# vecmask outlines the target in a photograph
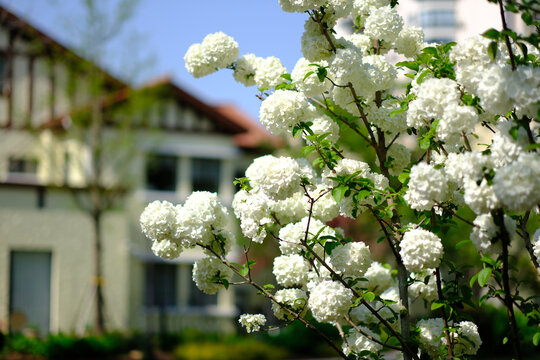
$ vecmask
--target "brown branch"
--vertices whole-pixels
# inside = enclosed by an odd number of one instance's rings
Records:
[[[516,71],[516,67],[515,60],[509,36],[505,34],[505,43],[509,53],[512,70],[512,71]],[[503,2],[504,1],[500,0],[498,2],[499,4],[500,14],[502,22],[503,30],[509,30],[508,26],[507,25],[504,12]]]
[[[504,294],[504,300],[503,302],[506,308],[511,330],[511,335],[514,354],[518,360],[522,359],[521,349],[520,348],[519,335],[516,321],[513,306],[514,301],[511,292],[509,277],[509,255],[508,248],[510,243],[510,239],[504,223],[504,211],[500,209],[495,212],[500,224],[500,233],[502,245],[502,260],[503,264],[502,274],[502,278]]]
[[[452,360],[454,359],[453,350],[453,344],[451,340],[449,331],[446,310],[444,305],[441,309],[442,311],[442,316],[446,341],[448,345],[448,359]],[[435,270],[437,289],[438,297],[441,302],[445,300],[442,292],[440,270],[438,266]]]
[[[404,350],[402,348],[391,345],[384,343],[381,341],[361,330],[358,326],[356,326],[348,316],[344,316],[345,320],[358,332],[370,340],[384,347],[395,350],[402,351]]]

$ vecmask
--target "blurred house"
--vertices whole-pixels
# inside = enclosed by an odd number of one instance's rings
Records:
[[[42,333],[64,331],[83,331],[94,326],[95,280],[104,283],[106,319],[108,329],[135,329],[146,332],[174,331],[187,327],[225,331],[234,327],[236,309],[232,290],[213,296],[205,295],[195,287],[191,279],[192,263],[203,255],[197,251],[187,251],[176,261],[164,261],[151,254],[150,244],[141,233],[138,218],[147,203],[157,199],[180,203],[194,190],[216,191],[226,204],[230,204],[234,194],[233,179],[242,175],[245,168],[269,138],[263,130],[232,106],[212,107],[195,98],[165,78],[139,89],[134,89],[85,60],[5,9],[0,8],[0,331],[19,331],[30,328]],[[102,140],[107,142],[113,150],[103,165],[103,187],[111,186],[111,195],[117,198],[112,209],[105,213],[102,224],[104,279],[94,279],[92,224],[89,213],[81,211],[75,199],[88,200],[88,173],[91,150],[89,143],[82,140],[92,129],[76,125],[96,109],[103,121]],[[91,96],[89,75],[97,73],[102,76],[104,93],[97,98]],[[114,111],[134,98],[139,96],[138,109],[128,117]],[[127,119],[130,132],[116,128]]]

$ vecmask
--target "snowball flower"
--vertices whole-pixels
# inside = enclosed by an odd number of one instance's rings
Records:
[[[273,267],[273,274],[275,275],[277,283],[285,287],[291,287],[297,285],[304,285],[307,281],[307,277],[309,269],[309,263],[300,255],[292,254],[294,255],[285,255],[274,258]]]
[[[309,217],[305,217],[300,222],[289,224],[281,228],[279,232],[279,238],[283,241],[280,241],[280,251],[285,255],[298,254],[305,248],[301,243],[304,239],[308,221],[310,222],[307,241],[318,254],[322,255],[325,249],[319,244],[312,245],[316,241],[314,236],[335,236],[337,232],[317,219],[309,219]]]
[[[397,37],[403,26],[403,19],[397,12],[397,11],[389,6],[385,6],[373,10],[366,20],[365,25],[364,33],[372,38],[372,39],[381,40],[388,43],[392,43]]]
[[[340,282],[327,280],[320,283],[312,290],[308,303],[315,319],[320,322],[327,322],[338,321],[348,312],[353,295],[351,290],[346,288]]]
[[[369,351],[375,353],[382,350],[383,346],[373,341],[353,328],[351,328],[346,336],[344,345],[343,346],[343,350],[346,354],[349,347],[352,352],[359,353],[363,351]],[[378,335],[377,335],[369,329],[364,327],[360,327],[363,333],[367,334],[376,339],[379,339]]]
[[[161,241],[175,237],[175,234],[178,223],[176,218],[177,214],[177,210],[174,205],[166,201],[158,201],[157,200],[147,205],[140,217],[140,225],[145,236],[154,241]]]
[[[329,260],[331,265],[337,272],[346,276],[351,276],[362,277],[369,267],[372,261],[369,247],[362,242],[351,242],[344,245],[339,245],[332,250]]]
[[[151,249],[154,254],[159,257],[166,259],[174,259],[179,257],[183,249],[177,242],[168,239],[158,241],[153,241]]]
[[[300,314],[304,314],[307,310],[306,301],[307,303],[307,295],[304,291],[300,289],[293,288],[291,289],[286,289],[278,290],[274,295],[275,299],[280,303],[284,305],[288,308],[296,312],[300,312]],[[295,318],[292,315],[275,302],[272,302],[272,309],[274,314],[278,319],[285,320],[291,320]]]
[[[232,205],[236,216],[240,219],[240,226],[244,235],[249,238],[258,243],[262,243],[267,234],[263,226],[273,223],[273,221],[270,217],[269,202],[268,198],[260,192],[254,191],[246,192],[244,189],[235,194]]]
[[[425,162],[422,162],[415,165],[411,168],[408,188],[404,197],[408,204],[414,209],[422,211],[425,210],[430,210],[436,202],[442,202],[447,198],[448,186],[444,172]]]
[[[421,350],[425,352],[432,358],[437,358],[439,353],[439,349],[443,343],[443,334],[444,324],[442,318],[435,318],[433,319],[423,319],[417,322],[417,326],[420,330],[419,335],[420,346]]]
[[[272,56],[272,57],[263,58],[259,59],[256,63],[256,70],[254,76],[254,80],[256,84],[259,88],[265,88],[269,89],[273,88],[285,80],[280,76],[287,73],[287,69],[283,66],[280,60],[276,57]]]
[[[533,253],[539,263],[540,261],[540,229],[537,229],[533,235],[533,241],[532,239],[533,249]]]
[[[246,54],[239,58],[236,62],[233,75],[234,79],[239,82],[247,86],[253,86],[256,84],[254,79],[259,63],[262,59],[258,57],[253,54]]]
[[[230,281],[232,277],[233,271],[221,262],[218,258],[212,257],[206,257],[196,261],[193,268],[193,280],[198,288],[206,294],[216,294],[224,285],[211,280],[218,277],[221,278],[223,277],[226,281]]]
[[[325,0],[279,0],[279,4],[284,12],[303,12],[309,10],[316,9],[325,4]]]
[[[377,294],[380,294],[384,291],[391,286],[392,282],[391,270],[386,268],[381,264],[379,262],[373,261],[370,266],[365,273],[361,277],[367,279],[367,281],[360,281],[357,286],[364,288]]]
[[[262,314],[242,314],[239,319],[239,324],[240,322],[241,326],[245,327],[247,332],[249,333],[259,331],[261,327],[265,325],[266,321],[266,317]]]
[[[411,272],[419,272],[426,269],[438,267],[443,255],[443,246],[440,238],[434,234],[424,229],[419,228],[406,231],[400,243],[400,254],[407,270]]]
[[[399,34],[394,43],[394,47],[398,53],[402,54],[407,57],[412,57],[419,53],[423,46],[424,40],[424,34],[422,29],[418,27],[411,26],[409,27],[404,27]]]
[[[415,282],[409,286],[409,295],[413,298],[419,298],[423,299],[427,301],[432,301],[438,299],[436,277],[433,269],[427,269],[419,273],[414,276]],[[429,278],[427,284],[424,282],[427,275]]]
[[[500,201],[494,191],[494,187],[488,184],[486,179],[481,180],[479,185],[476,180],[466,179],[464,183],[464,202],[477,214],[481,214],[489,212],[500,206]]]
[[[471,132],[478,122],[478,115],[474,107],[470,106],[462,106],[455,103],[451,103],[446,107],[441,119],[436,129],[437,135],[443,140],[449,139],[453,134],[461,134],[461,132]]]
[[[297,62],[291,74],[292,81],[295,83],[296,88],[307,96],[319,96],[330,89],[332,85],[330,81],[326,79],[322,82],[318,79],[317,73],[318,67],[310,61],[304,58],[300,58]],[[317,65],[324,67],[328,66],[327,61],[319,61]]]
[[[232,64],[239,55],[238,43],[231,37],[221,32],[217,32],[206,36],[201,44],[195,44],[191,46],[186,53],[184,59],[187,71],[197,78],[207,75],[215,71],[219,68],[224,68]]]
[[[495,194],[506,208],[513,211],[527,211],[538,205],[540,201],[540,156],[536,153],[524,153],[519,156],[518,160],[501,168],[497,169],[493,182],[493,187]]]
[[[300,168],[299,164],[293,159],[289,157],[276,157],[272,155],[266,155],[255,159],[251,165],[246,169],[246,175],[250,180],[251,187],[260,188],[263,193],[271,199],[276,200],[281,200],[290,197],[299,189],[301,177]]]
[[[261,122],[271,133],[277,135],[289,133],[296,124],[300,122],[308,122],[315,114],[315,109],[313,105],[309,104],[304,94],[298,92],[279,89],[269,96],[262,102],[259,113]]]
[[[469,321],[463,321],[457,324],[457,333],[451,333],[451,337],[455,338],[456,334],[457,334],[457,340],[454,346],[454,350],[456,354],[475,355],[479,349],[482,343],[482,341],[479,335],[477,325]]]

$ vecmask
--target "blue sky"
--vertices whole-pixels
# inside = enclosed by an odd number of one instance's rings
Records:
[[[253,117],[257,118],[260,101],[254,96],[257,92],[255,87],[247,88],[233,80],[231,70],[226,70],[195,80],[185,69],[183,59],[185,52],[192,43],[199,42],[209,33],[222,31],[235,38],[240,46],[240,54],[253,53],[259,56],[278,56],[290,72],[301,55],[300,48],[300,37],[303,31],[303,24],[307,15],[286,13],[280,10],[277,0],[140,0],[137,10],[126,29],[115,42],[113,51],[104,61],[105,65],[114,75],[119,68],[125,69],[144,63],[142,71],[136,71],[141,82],[164,75],[170,75],[178,85],[210,104],[233,103]],[[73,44],[73,30],[81,21],[83,13],[79,0],[0,0],[1,4],[25,19],[39,29],[68,46]],[[117,2],[116,0],[98,1],[108,7]],[[153,58],[148,64],[139,60]]]

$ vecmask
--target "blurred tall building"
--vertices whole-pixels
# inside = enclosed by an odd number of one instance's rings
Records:
[[[444,42],[455,41],[460,42],[471,36],[482,33],[486,30],[491,27],[498,29],[502,29],[501,19],[498,5],[484,0],[399,0],[398,12],[404,17],[405,25],[412,26],[418,26],[423,28],[426,42]],[[525,25],[517,15],[512,13],[507,12],[507,22],[509,27],[520,32],[525,30]]]
[[[6,9],[0,7],[0,331],[19,331],[31,329],[40,333],[82,331],[95,326],[95,283],[100,282],[104,288],[107,329],[136,329],[144,332],[175,331],[188,327],[217,331],[231,330],[236,310],[233,291],[221,292],[216,296],[205,295],[194,286],[191,277],[192,264],[204,254],[195,250],[185,251],[177,260],[165,261],[152,254],[149,242],[140,231],[139,217],[146,204],[154,200],[166,200],[179,204],[193,191],[216,191],[223,202],[230,205],[234,194],[233,179],[239,177],[264,144],[271,140],[267,134],[241,112],[231,106],[213,107],[197,99],[166,78],[139,89],[133,88],[90,63]],[[92,126],[83,123],[98,115],[102,121],[101,140],[113,151],[104,157],[99,185],[117,200],[102,218],[103,252],[103,277],[96,280],[94,269],[93,227],[90,214],[80,209],[91,203],[89,173],[93,151],[91,140]],[[137,111],[128,115],[117,110],[134,98],[139,97]],[[91,87],[91,77],[97,74],[103,79],[102,91],[97,97]],[[127,122],[129,129],[128,136],[116,126]]]

